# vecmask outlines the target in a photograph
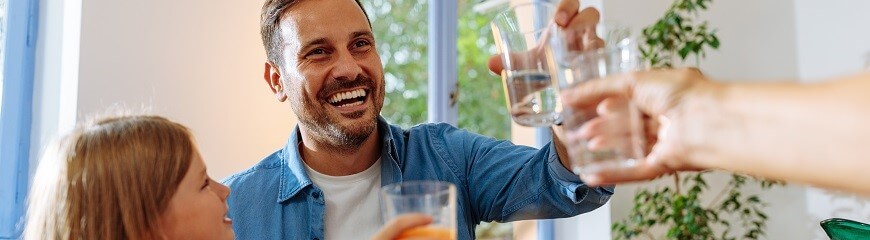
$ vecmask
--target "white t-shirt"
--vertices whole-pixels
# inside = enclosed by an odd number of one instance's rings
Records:
[[[326,205],[325,228],[325,239],[368,239],[382,227],[383,223],[380,207],[381,171],[380,158],[371,167],[359,173],[346,176],[329,176],[315,171],[306,164],[306,171],[315,185],[322,190]]]

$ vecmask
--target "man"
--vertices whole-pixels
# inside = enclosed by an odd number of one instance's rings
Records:
[[[232,188],[229,204],[235,230],[240,239],[357,239],[370,237],[382,224],[378,192],[383,185],[410,180],[438,180],[451,182],[457,186],[458,239],[473,239],[475,225],[482,221],[511,221],[525,219],[570,217],[592,210],[607,202],[613,188],[587,187],[565,167],[567,161],[556,152],[557,145],[549,144],[539,150],[470,133],[446,124],[425,124],[405,130],[389,124],[379,116],[384,98],[384,73],[367,17],[359,1],[350,0],[267,0],[262,12],[261,33],[268,57],[263,76],[278,101],[288,101],[299,122],[286,145],[251,168],[229,177],[224,182]],[[560,5],[555,22],[574,31],[591,46],[599,42],[597,37],[591,36],[599,15],[593,8],[579,12],[578,0],[565,0]],[[491,61],[491,65],[500,65],[499,61]]]

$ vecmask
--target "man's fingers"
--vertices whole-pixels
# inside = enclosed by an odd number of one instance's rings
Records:
[[[569,23],[566,27],[567,28],[579,30],[590,31],[593,35],[595,32],[595,26],[599,23],[600,19],[600,13],[597,9],[589,7],[591,8],[585,8],[576,15]]]
[[[581,51],[587,51],[601,48],[605,46],[605,41],[597,35],[596,29],[601,19],[601,14],[596,8],[585,8],[578,13],[577,16],[572,19],[566,30],[574,33],[568,35],[570,36],[574,36],[574,39],[569,39],[569,46],[572,50]]]
[[[490,57],[487,64],[489,69],[492,73],[496,75],[500,75],[504,68],[504,66],[501,54],[497,54]]]
[[[559,4],[557,8],[555,18],[555,22],[560,26],[564,27],[568,26],[572,19],[577,13],[579,10],[580,4],[579,0],[562,0]]]
[[[596,47],[599,43],[595,30],[600,18],[600,14],[598,10],[593,8],[585,8],[572,18],[568,25],[563,27],[565,41],[569,50],[576,51],[584,51],[597,48]]]
[[[603,48],[605,45],[605,41],[601,38],[594,34],[590,34],[592,35],[585,35],[588,37],[585,37],[583,43],[584,44],[582,47],[583,51],[593,50]]]
[[[526,51],[508,52],[510,58],[508,62],[512,70],[535,69],[539,68],[540,63],[542,62],[546,49],[542,47],[537,47]],[[499,75],[501,74],[505,67],[504,53],[491,56],[487,63],[488,67],[494,74]]]

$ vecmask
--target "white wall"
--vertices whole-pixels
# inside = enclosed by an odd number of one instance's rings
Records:
[[[793,1],[718,0],[713,2],[708,11],[701,14],[700,18],[710,22],[710,26],[718,29],[717,34],[722,43],[718,51],[709,51],[706,59],[701,63],[700,68],[708,75],[714,78],[729,81],[737,80],[797,78],[796,66],[794,8]],[[603,2],[606,10],[605,21],[614,21],[629,26],[636,37],[644,27],[654,23],[660,17],[673,1],[665,0],[638,1],[632,0],[608,0]]]
[[[799,50],[799,76],[806,81],[818,81],[826,77],[833,77],[857,72],[864,68],[865,56],[870,53],[870,27],[866,24],[870,23],[870,1],[858,0],[824,1],[796,0],[797,43]]]
[[[165,115],[191,128],[196,137],[212,177],[219,179],[250,166],[283,145],[295,121],[291,110],[286,104],[275,101],[262,78],[263,62],[265,55],[259,37],[259,14],[262,1],[162,0],[137,1],[129,0],[87,0],[82,7],[80,73],[78,111],[80,117],[102,112],[117,103],[137,111],[142,106],[152,109],[152,113]]]

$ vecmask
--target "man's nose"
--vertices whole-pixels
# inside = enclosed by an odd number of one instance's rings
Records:
[[[346,51],[340,51],[338,58],[335,64],[331,74],[333,79],[344,78],[353,80],[358,76],[363,74],[363,71],[358,62],[350,52]]]

